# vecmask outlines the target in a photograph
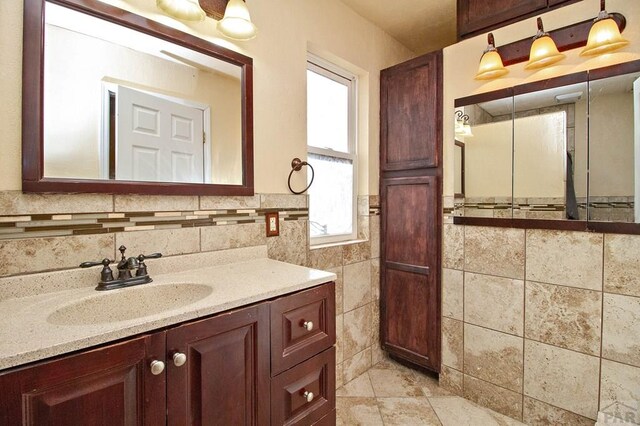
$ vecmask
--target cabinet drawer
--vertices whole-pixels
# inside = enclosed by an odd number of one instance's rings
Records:
[[[290,368],[328,348],[334,345],[336,339],[335,326],[335,286],[332,282],[295,294],[275,300],[271,305],[271,373],[272,377],[285,370]]]
[[[271,384],[272,405],[271,410],[271,426],[282,425],[302,425],[323,424],[325,416],[330,415],[335,408],[335,348],[332,347],[311,359],[284,372],[272,379]],[[309,393],[313,394],[312,398]]]

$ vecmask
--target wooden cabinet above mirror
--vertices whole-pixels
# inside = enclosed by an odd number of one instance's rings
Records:
[[[253,174],[253,71],[251,58],[143,17],[96,0],[25,0],[23,82],[23,192],[89,192],[173,195],[252,195],[254,191]]]
[[[640,60],[522,85],[455,100],[456,117],[462,117],[471,130],[464,135],[461,122],[456,123],[457,137],[465,146],[464,170],[454,172],[456,179],[464,178],[464,182],[454,182],[454,188],[465,186],[464,198],[456,197],[455,223],[517,227],[564,229],[640,233],[640,216],[635,202],[640,190],[640,77]]]

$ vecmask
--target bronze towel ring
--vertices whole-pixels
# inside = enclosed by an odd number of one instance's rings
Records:
[[[291,163],[292,170],[291,171],[288,178],[288,186],[290,191],[294,194],[298,195],[302,194],[308,190],[312,184],[315,176],[315,172],[312,166],[308,163],[298,158],[294,158]],[[294,191],[291,186],[291,178],[294,171],[300,171],[302,168],[302,166],[307,166],[310,168],[312,173],[310,182],[307,187],[303,190],[299,192]]]

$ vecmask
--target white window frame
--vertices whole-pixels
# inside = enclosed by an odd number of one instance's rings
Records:
[[[307,70],[318,74],[347,86],[349,90],[348,123],[348,153],[341,152],[328,148],[319,148],[307,145],[307,153],[342,159],[350,160],[353,165],[352,214],[352,233],[346,234],[318,237],[311,237],[311,226],[309,224],[310,246],[322,245],[356,240],[358,235],[357,222],[358,172],[357,139],[357,117],[358,81],[355,75],[336,65],[324,59],[312,54],[308,54],[307,65]],[[308,208],[313,209],[312,204]]]

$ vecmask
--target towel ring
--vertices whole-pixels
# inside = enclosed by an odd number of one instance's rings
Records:
[[[314,180],[315,174],[314,168],[310,164],[305,161],[303,161],[298,158],[294,158],[291,163],[292,170],[291,171],[288,178],[288,186],[290,191],[294,194],[298,195],[302,194],[308,190],[312,184]],[[308,166],[311,170],[312,173],[310,182],[307,187],[303,190],[299,192],[294,191],[291,186],[291,178],[295,170],[296,171],[300,171],[302,168],[302,166]]]

